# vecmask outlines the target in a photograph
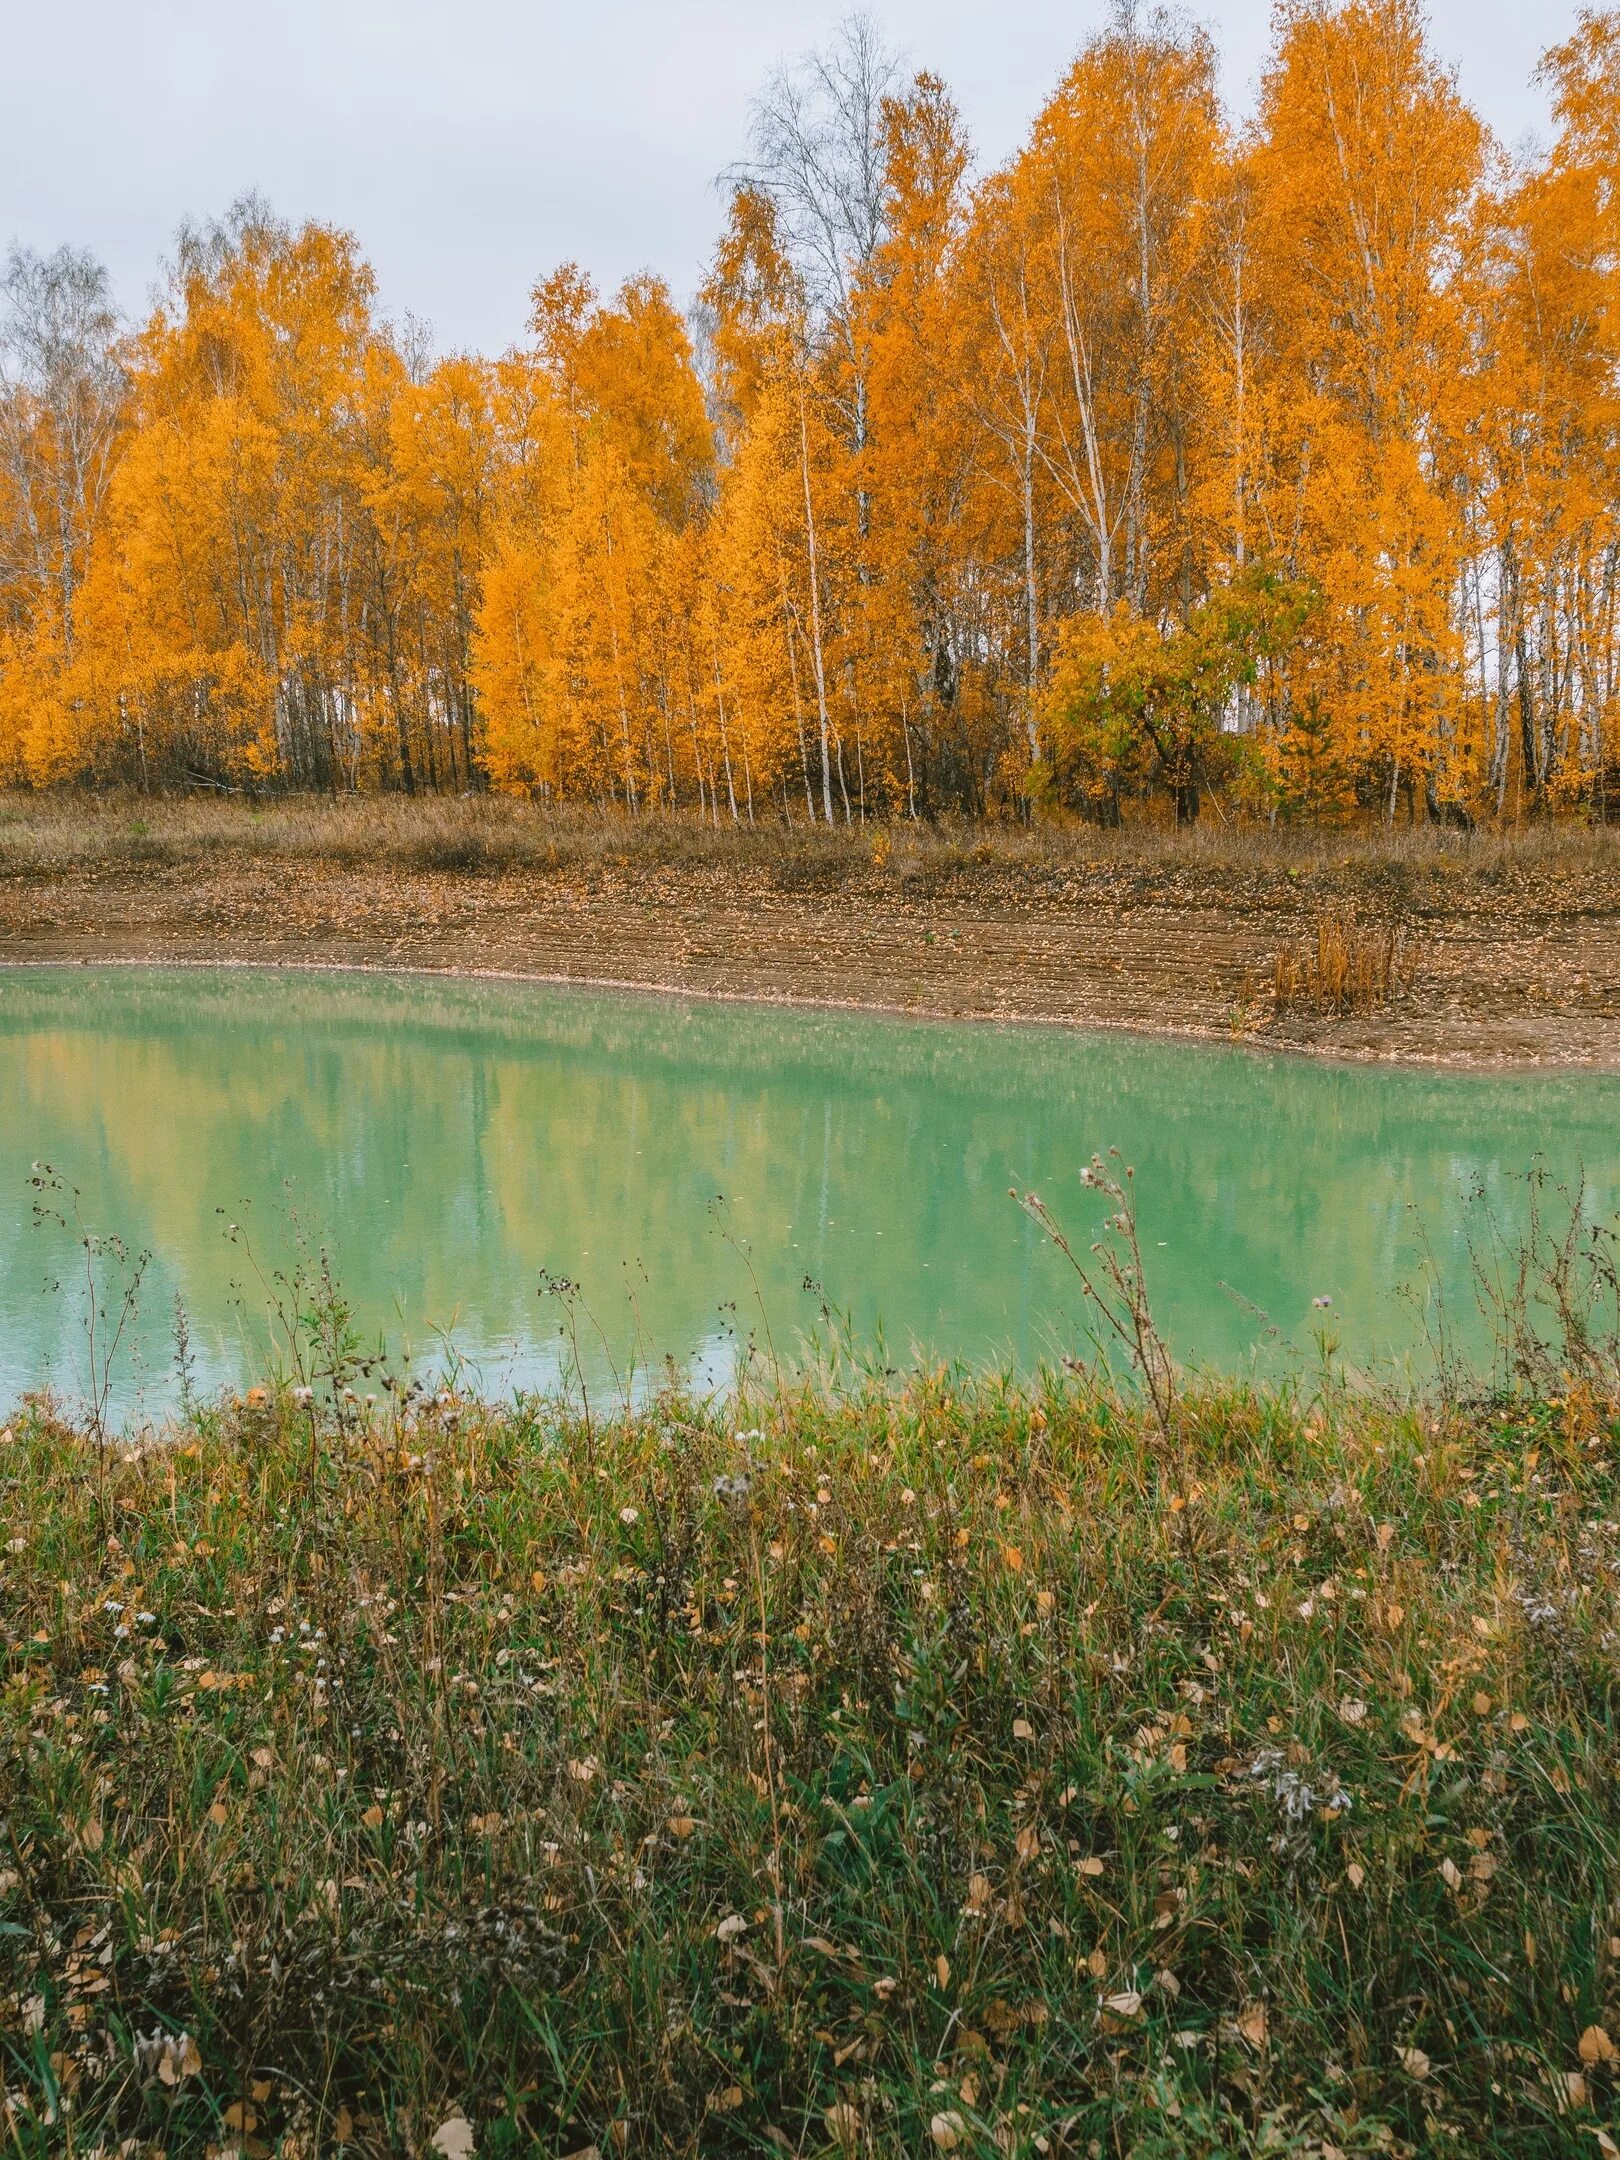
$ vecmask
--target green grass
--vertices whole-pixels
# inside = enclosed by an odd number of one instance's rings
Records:
[[[1076,1377],[1032,1388],[918,1372],[897,1388],[840,1395],[804,1384],[719,1405],[671,1398],[614,1416],[393,1394],[319,1407],[278,1386],[197,1410],[174,1432],[101,1450],[35,1402],[0,1444],[6,1678],[0,1712],[0,1949],[7,2135],[16,2154],[428,2153],[472,2133],[479,2154],[924,2153],[1082,2155],[1599,2154],[1616,2118],[1606,2034],[1620,2034],[1615,1420],[1583,1392],[1464,1409],[1182,1387],[1170,1447],[1135,1399]]]

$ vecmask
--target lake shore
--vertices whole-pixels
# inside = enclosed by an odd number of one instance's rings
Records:
[[[1533,1065],[1620,1069],[1620,848],[1609,834],[1550,829],[1519,836],[1173,834],[710,831],[700,825],[555,818],[510,804],[170,805],[12,798],[0,813],[0,962],[202,962],[424,970],[988,1021],[1028,1021],[1232,1041],[1338,1058],[1493,1069]],[[1341,912],[1402,925],[1419,956],[1415,984],[1388,1009],[1349,1015],[1272,1008],[1273,955]]]

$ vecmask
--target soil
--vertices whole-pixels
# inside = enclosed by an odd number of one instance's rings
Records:
[[[1110,867],[1049,877],[960,863],[937,877],[827,863],[822,878],[790,864],[637,861],[633,856],[559,867],[415,868],[397,862],[211,852],[175,861],[105,859],[0,869],[0,962],[239,962],[486,974],[994,1021],[1036,1021],[1242,1041],[1341,1058],[1494,1067],[1534,1064],[1620,1068],[1620,890],[1548,870],[1499,884],[1427,882],[1404,895],[1400,912],[1419,954],[1415,984],[1388,1009],[1349,1016],[1271,1008],[1270,963],[1281,942],[1309,931],[1325,900],[1297,871]]]

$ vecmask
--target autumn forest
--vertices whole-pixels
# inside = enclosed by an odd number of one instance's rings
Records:
[[[255,197],[180,235],[151,319],[123,322],[91,256],[12,251],[0,297],[0,783],[509,792],[749,822],[1069,812],[1093,819],[1480,819],[1620,808],[1620,16],[1594,10],[1544,60],[1554,132],[1534,155],[1509,156],[1465,104],[1414,0],[1284,0],[1253,116],[1223,112],[1211,40],[1180,16],[1117,0],[1003,169],[979,174],[946,84],[902,69],[865,17],[764,85],[719,196],[716,246],[691,304],[649,273],[604,296],[571,264],[538,277],[527,343],[498,357],[445,353],[387,316],[356,238],[320,223],[292,229]]]

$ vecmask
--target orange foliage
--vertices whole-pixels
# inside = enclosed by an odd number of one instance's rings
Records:
[[[1010,161],[975,181],[959,115],[937,77],[904,78],[861,18],[823,56],[769,84],[692,317],[649,275],[604,301],[572,264],[535,286],[529,343],[498,360],[425,354],[377,316],[372,276],[348,235],[281,225],[252,201],[183,241],[162,305],[119,344],[93,264],[14,256],[0,295],[0,776],[525,791],[733,818],[975,813],[1039,799],[1114,818],[1152,801],[1191,816],[1212,791],[1252,814],[1481,816],[1576,801],[1602,812],[1620,786],[1620,16],[1593,11],[1546,61],[1558,132],[1544,159],[1515,165],[1492,143],[1429,48],[1418,0],[1283,0],[1255,116],[1240,130],[1221,112],[1209,40],[1143,0],[1115,0]],[[1264,649],[1220,642],[1267,595]],[[1180,683],[1187,724],[1161,724]]]

